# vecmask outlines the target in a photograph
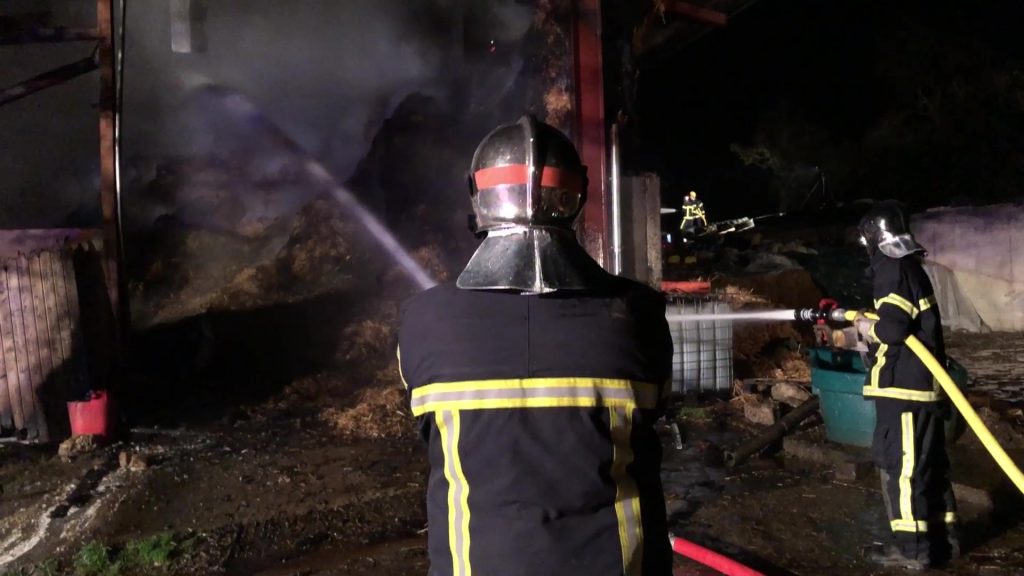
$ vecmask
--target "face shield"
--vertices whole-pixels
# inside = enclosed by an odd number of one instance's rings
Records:
[[[886,231],[882,231],[878,245],[878,250],[887,256],[898,259],[911,254],[920,253],[925,253],[924,248],[918,244],[910,233],[895,235]],[[862,241],[866,246],[866,242],[862,236]]]

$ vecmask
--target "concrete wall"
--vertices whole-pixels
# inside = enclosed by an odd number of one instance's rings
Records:
[[[987,326],[996,331],[1024,331],[1024,205],[1003,204],[983,207],[935,209],[914,217],[911,226],[916,238],[929,251],[929,259],[951,270],[954,274],[961,291],[970,300],[978,314]]]
[[[622,275],[659,289],[662,277],[662,268],[660,198],[660,181],[655,174],[642,174],[634,176],[623,176],[621,180],[622,208]]]

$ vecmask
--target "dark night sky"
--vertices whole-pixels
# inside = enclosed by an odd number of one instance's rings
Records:
[[[840,0],[763,0],[733,19],[727,28],[713,31],[655,66],[641,69],[638,92],[642,154],[634,158],[635,165],[662,173],[667,202],[693,187],[702,193],[710,208],[724,217],[769,212],[778,200],[767,171],[742,165],[729,145],[764,145],[790,168],[822,166],[832,192],[848,198],[894,196],[914,201],[926,196],[943,203],[959,193],[981,200],[1006,200],[1024,183],[1019,132],[1024,98],[1024,45],[1017,25],[1024,20],[1024,6],[1014,2],[928,2],[895,3]],[[978,190],[970,190],[973,172],[1007,171],[997,181],[980,183]],[[816,181],[807,173],[789,178],[798,196]],[[936,109],[928,121],[904,120],[923,115],[923,95]],[[944,171],[955,171],[956,185],[944,179]],[[1005,87],[1004,75],[1013,79],[1016,70],[1015,86]]]

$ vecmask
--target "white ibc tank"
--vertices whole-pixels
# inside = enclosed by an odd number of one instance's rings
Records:
[[[733,377],[733,344],[732,321],[708,320],[694,322],[668,321],[673,343],[672,392],[679,394],[710,392],[731,392]],[[692,297],[672,297],[667,304],[666,315],[670,317],[730,312],[730,306],[711,297],[696,298]]]

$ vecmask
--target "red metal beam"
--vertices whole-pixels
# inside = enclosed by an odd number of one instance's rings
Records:
[[[39,43],[51,43],[85,41],[98,41],[100,37],[96,28],[58,27],[54,28],[44,27],[36,27],[23,30],[11,31],[0,31],[0,45],[9,45]]]
[[[688,2],[677,0],[664,0],[663,5],[665,11],[679,14],[691,19],[707,24],[715,26],[724,27],[728,25],[728,15],[724,13],[702,7]]]
[[[97,65],[95,58],[91,56],[47,72],[7,88],[0,90],[0,106],[7,104],[41,91],[64,83],[96,69]]]
[[[600,0],[578,0],[573,30],[575,56],[576,112],[576,135],[583,162],[588,168],[588,199],[584,209],[582,221],[581,240],[590,255],[603,266],[607,260],[606,254],[608,227],[606,128],[605,123]]]

